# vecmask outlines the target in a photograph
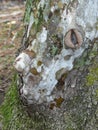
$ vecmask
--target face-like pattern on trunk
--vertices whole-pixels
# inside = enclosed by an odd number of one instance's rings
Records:
[[[55,99],[59,99],[60,97],[60,100],[64,98],[64,93],[62,92],[66,91],[66,83],[64,81],[64,77],[74,66],[74,60],[79,57],[81,56],[85,49],[88,45],[87,39],[91,40],[95,37],[97,37],[97,35],[95,25],[97,21],[97,17],[97,13],[94,13],[96,16],[92,17],[93,12],[94,10],[96,12],[97,8],[98,8],[96,4],[97,0],[95,0],[93,4],[92,3],[92,2],[88,0],[80,2],[79,0],[77,3],[77,0],[72,2],[68,2],[67,0],[61,0],[60,2],[56,1],[51,2],[51,5],[49,0],[41,0],[38,5],[36,11],[31,13],[30,20],[28,27],[27,33],[27,37],[32,34],[33,38],[30,45],[29,45],[25,51],[21,52],[19,56],[15,59],[14,65],[17,71],[20,73],[23,80],[23,85],[21,88],[20,93],[21,91],[21,96],[27,99],[27,102],[31,104],[35,102],[39,104],[44,102],[48,103],[53,102],[55,102]],[[41,13],[37,11],[39,10],[41,6],[42,9],[43,21],[38,31],[35,31],[36,28],[34,27],[37,16],[35,14],[36,12],[40,14]],[[89,7],[92,7],[93,11]],[[93,27],[93,29],[89,30],[89,29]],[[38,20],[41,22],[39,18]],[[61,82],[62,80],[63,84]],[[33,27],[33,32],[32,30]],[[28,52],[30,53],[25,53]]]

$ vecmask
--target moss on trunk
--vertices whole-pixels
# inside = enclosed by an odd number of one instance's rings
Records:
[[[66,103],[66,109],[64,113],[63,111],[64,118],[64,122],[63,120],[64,125],[62,129],[60,126],[60,130],[93,130],[91,129],[97,130],[98,110],[97,104],[98,98],[98,80],[97,82],[98,76],[98,59],[97,52],[98,46],[97,48],[97,43],[95,43],[92,50],[89,50],[89,54],[88,57],[85,55],[90,61],[89,65],[83,65],[78,66],[79,72],[81,72],[83,76],[82,77],[81,81],[80,80],[80,85],[78,84],[77,92],[73,97],[63,102]],[[0,109],[0,113],[1,113],[3,117],[2,116],[1,120],[3,124],[3,130],[23,130],[21,129],[28,130],[54,130],[54,128],[59,130],[59,126],[56,127],[55,124],[54,126],[52,125],[56,122],[51,122],[51,120],[47,118],[44,117],[44,116],[33,111],[26,106],[24,106],[20,100],[19,93],[18,95],[17,80],[17,75],[15,74],[13,78],[13,82],[6,95],[5,100],[3,104]],[[83,59],[84,56],[83,56],[79,59]],[[86,68],[86,71],[84,71],[84,68]],[[81,82],[82,82],[84,83],[81,84]]]
[[[19,92],[18,94],[19,89],[17,86],[17,79],[19,78],[15,73],[12,84],[9,89],[6,95],[5,100],[3,104],[0,109],[0,112],[2,116],[1,120],[3,125],[3,130],[97,130],[98,126],[97,124],[98,116],[98,108],[97,104],[98,96],[98,80],[97,82],[98,76],[98,56],[97,58],[98,50],[98,43],[96,42],[90,44],[90,41],[88,46],[85,50],[82,56],[75,61],[73,70],[67,72],[67,76],[63,80],[63,75],[58,81],[63,82],[67,84],[64,90],[64,99],[60,97],[61,98],[55,98],[56,105],[51,103],[52,110],[49,106],[44,104],[44,102],[40,105],[36,103],[32,105],[23,105],[20,99]],[[46,5],[47,0],[44,2],[45,6],[38,0],[27,0],[26,11],[24,19],[27,27],[25,33],[23,40],[23,45],[26,49],[31,42],[39,36],[39,32],[41,31],[40,27],[46,27],[48,33],[48,37],[47,42],[48,48],[44,50],[49,51],[51,58],[56,58],[55,56],[60,53],[61,49],[63,46],[63,38],[65,34],[71,26],[73,22],[69,25],[70,19],[68,23],[66,20],[70,15],[71,13],[68,14],[72,9],[71,6],[74,7],[74,2],[77,2],[77,0],[73,0],[72,5],[70,0],[66,2],[65,5],[58,1],[51,1]],[[84,27],[90,28],[86,20],[88,20],[84,16],[84,9],[80,8],[81,15],[76,14],[78,18],[77,20],[80,25]],[[93,37],[92,33],[85,31],[86,35],[85,39],[87,40],[90,34]],[[88,7],[87,0],[86,0],[86,4],[80,2],[81,8],[84,4],[86,10]],[[76,78],[76,82],[75,86],[71,86],[73,82],[74,77]],[[62,84],[58,83],[60,85],[57,92],[62,92],[58,90],[62,88]],[[58,36],[64,35],[62,37],[58,38],[56,32],[59,32]],[[71,57],[69,55],[64,59],[67,60]],[[65,30],[64,34],[62,32],[62,28],[63,26]],[[38,44],[41,48],[42,42],[41,44],[39,40]],[[43,62],[39,60],[40,66]],[[33,68],[35,74],[37,69]],[[66,12],[66,16],[62,13]],[[72,50],[70,51],[74,52],[77,50]],[[84,17],[86,22],[84,24]],[[59,23],[61,27],[58,28]],[[72,13],[72,17],[73,19],[73,11]],[[46,18],[48,15],[48,21]],[[44,15],[44,20],[42,19]],[[87,41],[85,40],[85,45]],[[68,51],[66,46],[66,51]],[[46,51],[44,57],[47,53]],[[77,24],[76,22],[75,28]],[[67,14],[68,17],[66,18]],[[58,6],[58,8],[55,7]]]

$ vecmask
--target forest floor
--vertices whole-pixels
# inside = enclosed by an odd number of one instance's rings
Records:
[[[5,92],[10,85],[12,80],[13,75],[15,72],[13,65],[14,60],[16,55],[17,50],[19,47],[20,46],[23,33],[24,28],[23,27],[23,21],[24,7],[24,3],[14,2],[5,2],[1,3],[0,1],[0,104],[1,104],[4,98]]]

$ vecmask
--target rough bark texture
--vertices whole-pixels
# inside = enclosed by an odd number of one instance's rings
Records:
[[[98,1],[96,0],[59,0],[43,0],[39,1],[27,0],[26,11],[24,19],[26,26],[26,30],[22,42],[22,46],[19,55],[16,59],[14,65],[16,69],[19,73],[19,79],[18,88],[21,99],[24,105],[21,105],[21,103],[15,99],[17,99],[16,89],[15,86],[16,82],[13,83],[12,87],[7,96],[13,98],[13,107],[11,107],[11,112],[8,119],[5,119],[5,129],[12,130],[22,130],[20,129],[29,130],[98,130],[98,123],[97,125],[98,118],[98,108],[97,104],[98,96],[98,43],[97,39],[98,33],[97,31],[98,27],[97,19]],[[2,108],[3,111],[6,110],[6,101]],[[14,95],[13,90],[16,92]]]

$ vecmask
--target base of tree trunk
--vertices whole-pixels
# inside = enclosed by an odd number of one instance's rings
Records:
[[[4,102],[1,108],[0,109],[2,116],[3,114],[2,120],[3,126],[3,130],[23,130],[21,129],[28,130],[79,130],[97,130],[98,126],[97,124],[98,116],[98,108],[97,104],[98,96],[98,56],[96,56],[98,52],[97,53],[98,45],[94,42],[94,46],[86,50],[83,56],[75,61],[77,63],[74,69],[68,73],[67,78],[65,79],[67,83],[65,98],[65,100],[60,99],[62,98],[56,99],[56,104],[50,104],[50,106],[45,104],[41,104],[39,105],[37,104],[27,105],[25,101],[24,104],[20,101],[19,95],[17,92],[17,88],[16,84],[17,76],[14,77],[12,85],[9,90],[7,94]],[[73,77],[77,78],[75,86],[72,87]],[[80,61],[82,61],[82,62],[81,64]],[[86,59],[83,61],[82,60]]]

